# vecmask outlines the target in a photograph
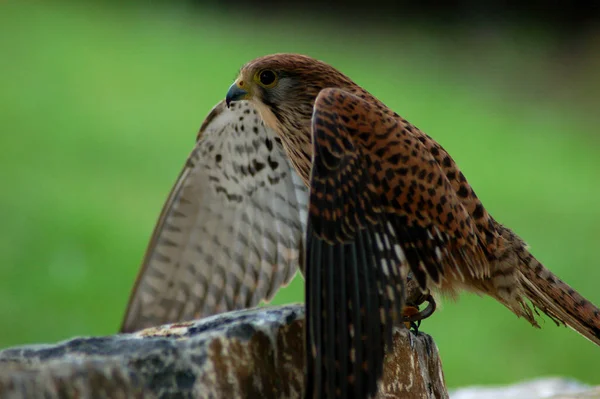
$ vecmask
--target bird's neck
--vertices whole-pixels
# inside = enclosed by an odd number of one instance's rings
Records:
[[[287,127],[283,126],[276,130],[276,132],[281,139],[285,151],[293,167],[308,188],[310,178],[310,174],[312,162],[312,149],[310,123],[305,129],[290,131]]]
[[[311,129],[311,122],[309,118],[299,124],[294,118],[283,111],[277,116],[274,114],[272,109],[261,102],[256,102],[255,105],[265,125],[274,131],[280,139],[293,167],[304,182],[308,186],[310,175],[310,166],[312,162]],[[290,123],[295,120],[295,124]]]

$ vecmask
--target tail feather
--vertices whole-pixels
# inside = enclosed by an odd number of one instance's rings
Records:
[[[517,252],[520,260],[518,275],[524,293],[534,306],[543,312],[558,324],[566,325],[596,344],[600,346],[600,309],[581,295],[546,268],[526,249]]]

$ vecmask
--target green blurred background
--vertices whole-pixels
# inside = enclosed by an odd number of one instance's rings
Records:
[[[137,269],[159,211],[192,145],[202,120],[214,104],[223,98],[241,64],[257,56],[280,51],[306,53],[335,65],[406,118],[436,138],[453,155],[492,214],[524,237],[540,260],[594,302],[600,304],[600,68],[600,28],[570,38],[534,24],[503,25],[463,24],[441,27],[432,23],[363,26],[355,21],[346,25],[324,18],[209,8],[205,6],[50,2],[14,0],[0,4],[0,223],[0,347],[37,342],[51,342],[72,336],[113,334],[118,328]],[[434,336],[440,349],[449,386],[508,383],[539,376],[563,375],[600,385],[600,349],[573,333],[544,318],[540,332],[489,299],[464,294],[457,303],[445,300],[436,315],[423,324],[422,329]],[[298,279],[277,295],[276,304],[302,300],[302,281]]]

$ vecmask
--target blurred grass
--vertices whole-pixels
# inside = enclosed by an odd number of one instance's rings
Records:
[[[598,105],[600,95],[594,60],[585,58],[584,48],[577,58],[553,54],[552,37],[532,29],[513,32],[516,36],[475,36],[458,31],[454,36],[428,28],[408,26],[395,31],[344,28],[317,20],[256,17],[219,10],[82,4],[4,1],[0,18],[0,176],[2,180],[0,199],[0,321],[0,347],[35,342],[49,342],[75,335],[110,334],[116,331],[148,239],[163,202],[194,141],[197,130],[208,111],[225,93],[241,64],[266,52],[287,51],[307,53],[332,63],[443,144],[455,158],[490,211],[529,242],[538,258],[593,301],[600,304],[598,245],[600,238],[600,148]],[[546,320],[539,332],[489,299],[465,294],[457,304],[448,303],[421,327],[437,339],[449,386],[510,382],[543,375],[564,375],[600,385],[597,368],[600,350],[577,335]],[[302,300],[302,282],[298,279],[276,297],[275,304]]]

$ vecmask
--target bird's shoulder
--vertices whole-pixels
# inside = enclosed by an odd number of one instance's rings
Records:
[[[476,237],[479,244],[489,256],[501,250],[503,242],[495,221],[487,211],[453,158],[439,143],[369,93],[359,88],[342,89],[330,88],[321,91],[316,99],[313,117],[313,129],[319,129],[322,134],[314,134],[314,140],[329,136],[328,145],[348,151],[349,146],[366,158],[371,179],[382,195],[386,197],[390,210],[398,212],[410,212],[419,220],[423,220],[423,213],[428,213],[426,219],[433,219],[439,226],[452,227],[452,231],[463,230],[462,237]]]

